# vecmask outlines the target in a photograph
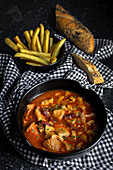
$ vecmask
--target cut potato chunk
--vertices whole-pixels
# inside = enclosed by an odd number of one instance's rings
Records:
[[[53,98],[50,98],[50,99],[42,101],[41,104],[42,105],[48,105],[53,103]]]
[[[56,129],[54,127],[46,125],[45,128],[45,132],[47,135],[50,131],[54,131]]]
[[[56,133],[60,136],[62,137],[63,136],[68,137],[70,134],[69,130],[67,130],[67,129],[63,127],[60,127],[56,129]]]
[[[53,116],[60,120],[62,119],[65,113],[65,111],[61,109],[57,109],[59,110],[54,110],[53,112]]]

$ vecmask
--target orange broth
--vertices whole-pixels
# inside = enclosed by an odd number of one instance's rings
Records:
[[[31,101],[31,103],[27,105],[27,107],[23,116],[23,126],[24,134],[26,138],[31,144],[33,146],[39,149],[42,149],[50,152],[61,153],[68,153],[83,149],[89,146],[95,139],[98,132],[98,126],[96,113],[95,113],[93,108],[89,102],[77,93],[75,92],[63,90],[53,90],[44,93],[40,95]]]

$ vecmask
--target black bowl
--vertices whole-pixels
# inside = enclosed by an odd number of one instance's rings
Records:
[[[66,160],[73,159],[79,157],[80,157],[88,152],[98,144],[101,139],[106,127],[107,121],[107,116],[106,111],[104,105],[102,101],[99,97],[94,91],[83,88],[78,82],[72,80],[66,79],[53,79],[55,80],[50,80],[39,84],[30,89],[23,97],[20,102],[17,113],[17,120],[19,129],[24,141],[28,146],[29,147],[39,154],[45,157],[45,156],[53,159],[62,160]],[[45,151],[34,147],[28,142],[23,133],[22,123],[22,119],[24,112],[26,108],[26,105],[36,97],[41,94],[45,92],[50,90],[54,90],[55,89],[62,89],[67,90],[74,91],[80,94],[81,96],[86,98],[88,102],[90,102],[95,110],[96,113],[98,117],[99,129],[98,135],[96,139],[92,144],[92,145],[88,147],[85,149],[71,153],[61,154],[50,152]]]
[[[59,55],[57,57],[57,61],[54,63],[49,65],[41,66],[31,66],[30,65],[31,69],[35,69],[39,71],[46,72],[50,70],[55,68],[57,66],[65,61],[65,55],[64,57],[65,50],[65,46],[64,43],[60,50]],[[58,43],[60,40],[58,38],[54,37],[53,38],[53,44]]]

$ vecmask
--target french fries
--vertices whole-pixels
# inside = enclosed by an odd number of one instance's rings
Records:
[[[38,35],[37,37],[37,41],[36,42],[37,46],[37,50],[40,52],[42,52],[41,44],[40,43]]]
[[[34,32],[32,39],[32,42],[31,47],[33,48],[30,48],[34,51],[37,51],[36,46],[37,35],[39,34],[40,29],[41,28],[37,27]]]
[[[53,37],[50,37],[49,40],[49,52],[50,52],[53,46]]]
[[[31,48],[31,39],[30,35],[28,31],[24,31],[24,35],[28,43],[28,46],[30,50]]]
[[[33,55],[40,57],[40,56],[43,57],[49,57],[50,58],[51,57],[51,53],[47,53],[34,51],[30,50],[22,49],[20,49],[20,52],[23,53]]]
[[[50,62],[51,58],[51,53],[46,53],[34,51],[22,49],[20,49],[20,51],[21,53],[35,56],[39,57],[47,61],[48,62]]]
[[[44,41],[44,27],[41,23],[40,26],[40,42],[42,47],[43,47]]]
[[[65,37],[64,39],[59,41],[56,45],[54,51],[53,49],[52,57],[55,56],[53,57],[57,57],[60,51],[60,50],[66,39]]]
[[[56,45],[56,43],[55,43],[52,48],[50,52],[51,52],[51,56],[54,50]]]
[[[54,56],[53,56],[50,61],[51,63],[52,64],[56,62],[57,60],[58,59]]]
[[[29,32],[32,39],[33,34],[33,30],[31,30]]]
[[[53,51],[51,59],[51,63],[53,63],[55,61],[56,63],[55,58],[56,57],[57,57],[60,51],[60,50],[66,39],[65,37],[64,39],[59,41],[56,45]]]
[[[20,49],[23,49],[23,45],[22,47],[21,44],[18,43],[16,44],[20,51]]]
[[[5,38],[5,43],[9,46],[15,51],[18,52],[19,50],[18,46],[11,40],[9,38]]]
[[[18,35],[14,37],[14,41],[20,44],[23,48],[28,49],[22,42],[19,37]]]
[[[17,34],[14,38],[15,43],[16,41],[16,45],[11,39],[7,38],[5,39],[5,43],[15,51],[18,52],[13,56],[15,57],[19,57],[20,59],[27,60],[26,63],[27,65],[36,66],[44,66],[52,64],[56,62],[61,48],[64,43],[66,39],[66,38],[63,39],[57,43],[53,43],[53,37],[50,37],[50,32],[49,30],[44,28],[43,24],[40,24],[40,27],[37,27],[34,31],[32,30],[28,30],[24,31],[24,35],[27,42],[27,46],[23,44],[23,43],[20,39],[18,35]]]
[[[44,65],[50,65],[48,64],[50,63],[45,60],[39,57],[34,56],[32,55],[20,53],[19,52],[15,54],[14,57],[18,57],[26,60],[30,60],[31,61],[40,63]]]
[[[26,62],[26,64],[33,66],[45,66],[43,65],[38,63],[30,62]]]
[[[47,30],[45,32],[44,42],[43,51],[46,53],[48,53],[49,43],[49,38],[50,32],[51,31]]]

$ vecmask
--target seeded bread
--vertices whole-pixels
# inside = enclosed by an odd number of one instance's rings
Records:
[[[102,76],[98,70],[97,69],[95,65],[93,64],[88,60],[81,57],[76,54],[72,53],[74,54],[72,54],[76,63],[87,75],[90,82],[90,83],[95,84],[100,84],[104,82],[104,80]]]
[[[58,4],[56,6],[56,29],[60,31],[62,33],[69,39],[80,49],[87,53],[92,53],[94,50],[94,38],[92,34],[88,29],[88,28],[84,26],[81,22],[74,17],[69,14],[63,7]]]

